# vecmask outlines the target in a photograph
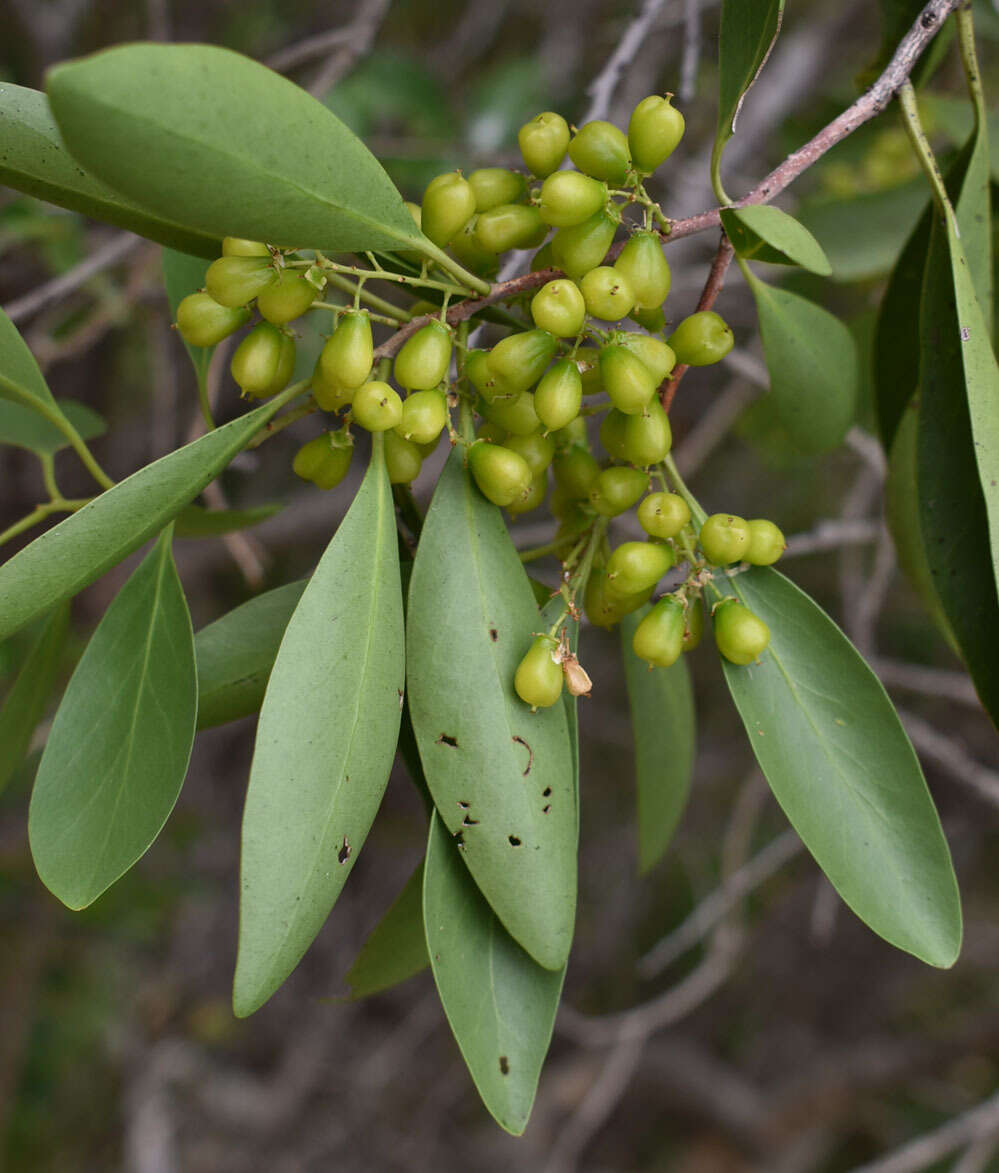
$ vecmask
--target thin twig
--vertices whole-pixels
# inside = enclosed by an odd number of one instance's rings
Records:
[[[983,798],[999,807],[999,774],[972,758],[958,741],[941,733],[918,716],[899,708],[898,713],[915,747],[938,766],[979,793]]]
[[[788,539],[784,557],[801,556],[856,545],[867,545],[877,540],[881,531],[879,523],[866,519],[822,520],[810,532],[792,535]]]
[[[636,57],[665,0],[646,0],[637,16],[631,21],[604,67],[586,89],[591,100],[580,124],[595,120],[605,119],[609,113],[612,98],[622,73]]]
[[[914,1173],[931,1165],[963,1145],[999,1134],[999,1093],[973,1108],[963,1113],[933,1132],[927,1133],[885,1157],[854,1168],[851,1173]]]
[[[700,0],[684,0],[684,39],[681,63],[681,77],[679,89],[679,96],[682,101],[690,101],[696,96],[696,87],[701,48]]]
[[[964,673],[918,665],[877,656],[868,656],[868,662],[884,684],[969,706],[981,710],[981,703],[969,678]]]
[[[355,17],[344,30],[345,36],[338,50],[318,74],[309,87],[309,92],[314,96],[320,98],[348,73],[358,61],[370,51],[378,31],[389,9],[391,0],[359,0]]]
[[[4,310],[12,321],[18,322],[30,317],[49,304],[75,291],[97,274],[119,262],[140,245],[144,243],[143,239],[128,232],[118,232],[106,241],[90,256],[68,270],[7,305]]]

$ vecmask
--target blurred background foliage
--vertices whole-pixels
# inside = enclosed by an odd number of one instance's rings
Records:
[[[566,999],[530,1128],[520,1142],[501,1134],[478,1104],[426,974],[363,1004],[345,1003],[343,978],[365,936],[400,889],[423,848],[423,811],[400,766],[355,876],[319,940],[278,996],[248,1022],[233,1020],[228,1001],[235,946],[239,822],[251,743],[249,721],[201,735],[179,805],[151,853],[89,910],[73,915],[57,905],[34,876],[24,831],[35,753],[0,800],[0,1167],[13,1173],[124,1169],[132,1173],[241,1173],[326,1170],[668,1170],[672,1173],[833,1173],[856,1168],[986,1101],[999,1087],[999,820],[999,757],[994,734],[951,653],[898,568],[883,526],[883,466],[873,434],[869,387],[846,446],[820,459],[795,451],[767,400],[752,300],[734,271],[717,307],[736,329],[737,349],[725,364],[689,375],[673,414],[679,459],[708,507],[773,517],[793,539],[786,571],[828,609],[876,666],[910,724],[953,850],[966,908],[966,949],[952,972],[934,972],[876,939],[840,904],[805,853],[795,852],[659,973],[639,960],[786,828],[758,775],[712,654],[694,656],[699,745],[693,795],[668,858],[645,879],[637,876],[630,726],[615,633],[585,631],[582,658],[597,686],[584,708],[581,906]],[[516,128],[542,108],[584,118],[591,84],[635,15],[636,6],[603,0],[434,0],[360,0],[360,4],[215,0],[0,0],[0,79],[37,87],[52,62],[132,39],[211,41],[271,63],[311,88],[371,146],[408,199],[441,169],[517,163]],[[96,452],[118,477],[186,441],[198,416],[193,373],[170,326],[157,249],[0,187],[0,301],[22,328],[56,393],[96,407],[112,424]],[[928,195],[892,109],[834,149],[781,199],[817,236],[833,261],[833,280],[770,271],[844,317],[865,354],[884,279]],[[739,194],[848,104],[871,74],[881,34],[876,5],[791,0],[782,35],[726,155],[726,187]],[[282,514],[227,542],[179,542],[178,562],[197,627],[261,589],[308,573],[350,499],[352,483],[327,496],[292,482],[289,457],[316,424],[305,420],[227,471],[221,490],[233,506],[284,501]],[[665,0],[615,90],[610,115],[620,125],[645,93],[679,90],[689,135],[653,184],[669,216],[683,216],[713,205],[706,168],[715,119],[716,0]],[[945,156],[968,132],[971,116],[954,50],[940,51],[922,99],[935,144]],[[0,448],[0,528],[31,509],[40,495],[39,471],[29,452]],[[716,242],[712,232],[672,246],[674,320],[693,309]],[[80,597],[62,671],[66,678],[96,620],[135,562],[131,559]],[[983,1141],[966,1136],[940,1159],[891,1169],[999,1170],[999,1112]],[[677,1007],[630,1045],[616,1042],[588,1018],[671,997]],[[986,93],[999,94],[999,14],[975,0]],[[32,633],[0,646],[0,688],[14,676]],[[529,515],[513,527],[519,546],[546,540],[545,528]],[[57,466],[67,496],[90,489],[66,455]],[[236,404],[222,354],[213,375],[224,402]],[[102,251],[113,258],[80,281],[78,265]],[[705,975],[714,983],[684,1003],[682,992]],[[436,470],[428,468],[416,490],[426,501]]]

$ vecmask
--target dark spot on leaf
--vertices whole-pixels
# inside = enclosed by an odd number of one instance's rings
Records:
[[[347,838],[345,835],[341,848],[339,849],[337,857],[340,864],[344,864],[349,858],[351,854],[351,848]]]
[[[470,815],[466,814],[463,820],[462,825],[468,827],[478,825],[480,821],[476,819],[472,819]]]
[[[508,837],[510,845],[516,847],[521,845],[521,840],[518,836],[510,835]]]
[[[456,738],[442,733],[435,743],[439,745],[443,744],[452,747],[457,747],[458,743]]]
[[[519,736],[515,735],[512,738],[513,741],[523,746],[528,752],[528,758],[527,765],[523,772],[524,778],[529,774],[533,764],[533,752],[527,742]]]
[[[542,809],[542,813],[546,814],[550,812],[551,808],[551,804],[546,804]]]
[[[550,797],[552,793],[552,788],[549,786],[544,789],[543,793],[543,797]]]
[[[499,1056],[499,1068],[503,1076],[509,1074],[510,1068],[508,1058],[505,1056]]]
[[[464,849],[464,839],[463,832],[459,831],[455,833],[454,838],[456,844],[459,849]]]
[[[470,803],[459,799],[457,804],[460,808],[468,810],[470,806]]]
[[[496,628],[490,628],[489,634],[492,641],[495,642],[498,640],[498,632]]]

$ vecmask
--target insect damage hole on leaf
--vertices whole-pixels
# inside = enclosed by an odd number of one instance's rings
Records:
[[[350,857],[352,850],[347,837],[344,837],[343,843],[337,854],[338,862],[343,865]]]
[[[528,751],[528,760],[527,765],[523,772],[522,776],[526,777],[530,772],[533,765],[533,760],[534,756],[533,751],[528,743],[523,738],[515,734],[512,738],[513,741],[523,746]]]
[[[490,638],[493,642],[497,642],[499,637],[499,633],[495,627],[491,627],[489,631]]]
[[[516,836],[511,834],[507,837],[511,846],[516,847],[521,845],[521,839]]]
[[[456,738],[442,733],[437,740],[437,744],[447,745],[451,747],[457,747],[458,743]]]
[[[468,827],[474,826],[479,824],[480,820],[472,819],[470,815],[466,814],[463,820],[462,825]]]
[[[508,1075],[510,1070],[509,1062],[507,1056],[499,1056],[499,1068],[502,1075]]]

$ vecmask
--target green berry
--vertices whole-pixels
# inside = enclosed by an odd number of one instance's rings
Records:
[[[300,272],[285,270],[279,274],[278,278],[265,287],[257,296],[257,308],[263,318],[275,324],[281,325],[296,319],[308,310],[319,294],[319,290]]]
[[[504,204],[515,204],[524,197],[526,190],[526,181],[523,175],[503,168],[495,167],[475,170],[467,178],[475,196],[476,210],[481,213]]]
[[[488,368],[500,392],[508,394],[525,391],[539,380],[556,353],[558,342],[553,334],[542,328],[509,335],[494,346],[488,356]]]
[[[642,495],[647,492],[649,483],[647,474],[636,469],[619,466],[613,466],[600,472],[589,492],[589,503],[600,515],[610,517],[617,516],[632,508]]]
[[[584,396],[590,396],[603,393],[604,389],[601,382],[599,364],[599,350],[592,346],[580,346],[576,352],[575,359],[580,371]]]
[[[722,655],[731,662],[738,665],[747,665],[756,660],[769,644],[770,634],[768,626],[751,611],[730,597],[722,601],[714,610],[713,617],[715,643]]]
[[[319,364],[325,379],[338,386],[355,389],[368,380],[373,360],[373,342],[369,315],[362,311],[352,311],[342,315],[331,337],[326,341],[320,354]]]
[[[483,247],[477,234],[478,216],[473,216],[451,240],[449,244],[450,251],[464,267],[477,274],[492,276],[498,271],[498,259],[495,253]]]
[[[270,251],[265,243],[242,238],[225,237],[222,242],[222,256],[231,256],[262,257],[269,259],[271,255]]]
[[[700,530],[699,541],[702,550],[708,561],[716,565],[725,565],[741,561],[749,548],[750,538],[749,524],[742,518],[734,515],[714,514],[706,519]]]
[[[556,231],[551,241],[552,255],[557,266],[573,281],[581,280],[586,273],[600,265],[612,243],[617,227],[616,222],[605,210],[601,210],[584,223]]]
[[[403,403],[402,420],[395,430],[404,438],[420,445],[436,441],[448,420],[448,411],[446,397],[439,389],[427,389],[411,393]]]
[[[383,432],[398,426],[402,419],[403,403],[397,392],[387,383],[377,380],[364,383],[354,394],[351,409],[353,418],[359,425],[372,432]]]
[[[329,412],[339,411],[350,404],[353,398],[354,388],[347,387],[323,371],[321,357],[316,362],[313,372],[311,389],[313,397],[321,410]]]
[[[636,331],[630,331],[620,336],[620,344],[624,346],[640,359],[649,370],[658,387],[672,371],[676,363],[676,358],[672,349],[659,338]]]
[[[264,322],[256,326],[243,340],[237,348],[230,363],[231,374],[245,395],[257,398],[266,398],[286,387],[294,370],[295,352],[294,339],[272,324]]]
[[[328,432],[308,442],[300,448],[293,459],[293,471],[302,479],[313,482],[320,488],[326,490],[332,489],[344,479],[349,468],[353,451],[353,440],[345,430]]]
[[[208,267],[205,278],[207,291],[215,301],[224,306],[234,308],[245,306],[277,277],[269,257],[237,256],[222,256]]]
[[[500,445],[507,436],[506,430],[499,425],[489,420],[486,420],[481,422],[476,432],[476,437],[492,444]]]
[[[544,180],[540,193],[540,216],[545,223],[556,228],[565,228],[582,224],[605,206],[607,199],[607,186],[597,180],[573,171],[557,171]]]
[[[548,230],[537,207],[520,204],[503,204],[482,213],[476,218],[475,229],[476,240],[480,247],[488,253],[496,255],[510,250],[534,248],[541,244]]]
[[[418,445],[400,435],[394,430],[384,431],[384,453],[389,482],[393,484],[409,484],[418,476],[422,465],[423,456]]]
[[[638,657],[657,667],[669,667],[677,661],[682,653],[686,616],[684,605],[675,595],[667,594],[657,602],[636,628],[633,639],[633,650]]]
[[[475,194],[470,184],[457,171],[436,176],[427,187],[424,194],[421,209],[421,228],[424,235],[440,248],[446,246],[464,226],[476,211]]]
[[[718,362],[730,352],[734,344],[734,337],[730,328],[718,314],[712,311],[699,311],[684,319],[668,339],[668,343],[675,353],[678,362],[690,366],[704,366]]]
[[[395,358],[393,373],[397,382],[408,390],[424,390],[437,387],[447,375],[453,347],[451,330],[440,321],[432,321],[424,326],[405,342]]]
[[[586,175],[620,186],[624,181],[631,163],[628,141],[620,129],[609,122],[598,120],[585,124],[574,137],[568,147],[569,156],[575,166]]]
[[[703,635],[704,623],[704,609],[700,599],[689,600],[686,615],[686,620],[683,637],[683,651],[688,652],[694,650],[699,644]]]
[[[641,231],[631,236],[613,266],[626,277],[633,294],[635,306],[640,309],[655,309],[661,307],[671,288],[671,273],[663,252],[660,238],[649,232]]]
[[[508,505],[507,509],[510,514],[516,516],[529,512],[541,506],[544,502],[547,492],[548,483],[545,473],[535,475],[532,479],[531,484],[526,494]]]
[[[607,583],[608,589],[617,594],[626,596],[652,588],[675,563],[675,557],[670,546],[653,542],[630,541],[622,543],[612,553],[606,565]]]
[[[518,142],[523,159],[530,172],[537,177],[543,179],[558,169],[564,159],[570,136],[569,128],[564,118],[554,112],[543,112],[520,128],[518,135]]]
[[[651,538],[668,539],[676,537],[690,521],[690,512],[685,500],[676,493],[656,492],[646,497],[640,504],[637,510],[637,521]]]
[[[552,462],[555,450],[554,441],[540,432],[535,432],[524,436],[512,435],[507,437],[502,445],[522,456],[534,477],[544,473]]]
[[[661,306],[648,309],[637,308],[628,316],[650,334],[661,334],[665,328],[665,317]]]
[[[488,400],[495,398],[496,392],[493,383],[493,378],[488,365],[488,352],[479,348],[467,351],[464,368],[464,373],[478,392]]]
[[[648,367],[625,346],[612,344],[602,348],[600,352],[600,371],[601,381],[615,407],[624,414],[636,414],[642,411],[652,398],[658,385]]]
[[[531,314],[537,327],[561,338],[575,337],[582,330],[586,314],[586,306],[583,295],[573,281],[565,279],[557,279],[547,283],[535,294],[531,302]]]
[[[575,445],[556,453],[553,459],[553,469],[556,483],[567,495],[571,500],[581,500],[587,498],[594,483],[600,475],[600,469],[595,459],[588,449],[579,445]]]
[[[627,596],[618,594],[609,588],[604,568],[597,567],[591,574],[584,596],[584,610],[588,619],[593,625],[601,627],[610,627],[626,615],[642,607],[647,602],[652,588]]]
[[[582,395],[582,380],[576,363],[568,359],[560,359],[541,378],[534,395],[534,404],[539,420],[546,430],[553,431],[565,428],[579,417]]]
[[[643,467],[659,464],[669,452],[672,445],[672,435],[668,416],[658,398],[654,395],[642,413],[626,416],[623,447],[626,459],[632,464]]]
[[[605,416],[600,426],[599,433],[600,442],[607,454],[614,460],[623,462],[627,460],[625,444],[625,432],[628,416],[613,407]]]
[[[661,97],[653,94],[637,104],[630,118],[628,132],[628,141],[635,168],[645,174],[650,174],[657,169],[674,150],[682,138],[685,125],[683,115],[671,105],[671,95]]]
[[[181,336],[188,345],[196,347],[209,347],[215,345],[233,333],[250,319],[250,311],[244,308],[233,308],[220,305],[207,292],[196,292],[185,297],[177,306],[177,327]]]
[[[498,506],[504,507],[529,494],[532,483],[531,472],[523,457],[507,448],[477,440],[468,450],[468,463],[476,484],[485,497]]]
[[[503,428],[510,434],[524,436],[540,430],[541,424],[536,412],[533,393],[523,392],[513,398],[505,399],[499,398],[483,405],[484,412],[491,421]]]
[[[562,427],[552,432],[552,436],[557,451],[562,451],[574,445],[580,445],[588,448],[588,432],[585,418],[578,415]],[[537,405],[537,392],[535,397]],[[555,363],[556,369],[559,364]]]
[[[780,558],[786,547],[786,542],[782,531],[771,521],[764,519],[755,519],[748,522],[750,537],[748,548],[743,555],[743,559],[752,565],[763,566],[771,565]]]
[[[534,640],[516,670],[514,681],[514,688],[520,698],[533,709],[552,706],[560,699],[563,685],[563,674],[561,666],[554,657],[557,650],[557,641],[550,636],[539,635]]]
[[[580,286],[585,302],[587,312],[597,318],[609,321],[617,321],[627,316],[634,304],[634,296],[627,278],[612,266],[599,266],[586,273],[581,280]]]

